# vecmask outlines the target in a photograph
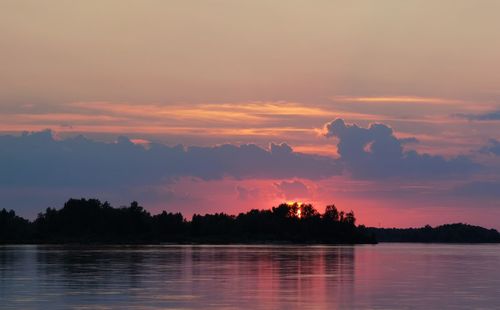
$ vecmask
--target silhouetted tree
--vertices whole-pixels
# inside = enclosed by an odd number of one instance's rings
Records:
[[[168,213],[164,211],[160,214],[156,215],[152,217],[153,225],[153,231],[158,240],[163,241],[173,240],[177,238],[181,238],[186,232],[187,228],[187,224],[184,218],[181,213]]]
[[[27,241],[29,241],[32,237],[32,228],[29,221],[17,216],[13,210],[7,211],[5,208],[0,211],[0,243]]]
[[[335,205],[328,205],[325,210],[325,213],[323,214],[323,218],[329,221],[336,222],[340,221],[339,220],[339,213]]]
[[[272,214],[276,216],[278,218],[282,218],[282,219],[296,216],[298,207],[297,203],[292,204],[294,205],[289,205],[285,203],[282,203],[284,204],[281,204],[277,207],[273,207],[272,210]]]
[[[313,217],[320,217],[320,215],[318,211],[310,204],[304,204],[300,206],[301,210],[301,217],[305,219]]]
[[[344,222],[349,225],[354,226],[355,226],[356,219],[355,218],[354,213],[355,212],[351,211],[347,213],[346,213],[344,218]]]

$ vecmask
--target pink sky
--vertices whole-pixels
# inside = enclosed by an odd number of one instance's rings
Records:
[[[500,2],[492,1],[471,2],[458,0],[430,1],[255,1],[119,1],[45,2],[4,0],[0,5],[0,133],[19,138],[19,146],[0,140],[0,160],[2,204],[30,217],[48,206],[60,206],[70,196],[94,196],[121,205],[135,199],[154,212],[164,209],[188,214],[221,211],[234,213],[253,208],[267,208],[287,200],[311,201],[322,211],[327,203],[336,203],[340,209],[355,210],[360,223],[376,226],[417,226],[459,221],[499,228],[500,158],[500,103],[500,42],[498,38]],[[34,145],[19,135],[25,131],[37,132],[50,128],[56,142],[82,134],[94,143],[114,144],[121,135],[148,149],[152,143],[206,147],[253,144],[269,152],[271,143],[286,143],[295,153],[328,158],[342,166],[342,172],[330,174],[277,173],[255,162],[255,174],[234,172],[234,167],[224,167],[216,177],[206,177],[192,169],[173,177],[168,173],[152,182],[95,189],[82,181],[64,188],[52,184],[51,177],[38,174],[39,158],[14,153]],[[34,167],[29,172],[47,183],[30,183],[15,168],[14,158],[21,158]],[[342,118],[348,129],[330,133],[325,125]],[[382,124],[393,131],[389,134],[369,129],[372,124]],[[389,147],[403,148],[402,154],[391,153]],[[50,149],[50,153],[73,147],[61,142],[64,148]],[[83,162],[94,168],[100,163],[96,161]],[[363,154],[356,150],[358,143],[365,149]],[[139,167],[145,163],[122,161]]]

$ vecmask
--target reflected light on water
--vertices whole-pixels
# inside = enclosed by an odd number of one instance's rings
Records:
[[[496,245],[422,245],[384,244],[360,246],[112,246],[105,247],[53,246],[0,246],[0,309],[81,309],[85,308],[142,309],[320,309],[353,308],[362,309],[413,308],[491,308],[500,303],[500,247]]]

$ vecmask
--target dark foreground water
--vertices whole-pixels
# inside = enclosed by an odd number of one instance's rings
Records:
[[[0,309],[353,309],[416,309],[471,308],[500,309],[500,245],[433,245],[411,244],[381,244],[357,246],[140,246],[124,247],[10,246],[0,247]]]

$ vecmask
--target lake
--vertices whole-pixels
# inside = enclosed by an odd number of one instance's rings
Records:
[[[500,245],[442,245],[410,244],[380,244],[374,245],[337,246],[150,246],[0,246],[0,309],[441,309],[500,308]]]

